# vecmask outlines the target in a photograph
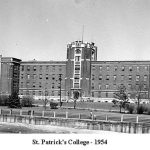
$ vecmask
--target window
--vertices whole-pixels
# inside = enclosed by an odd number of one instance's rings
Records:
[[[139,81],[140,79],[140,75],[136,75],[136,81]]]
[[[117,87],[115,83],[113,86],[114,86],[114,89],[118,88]]]
[[[80,71],[80,66],[79,65],[75,65],[75,73],[79,73]]]
[[[33,70],[36,71],[36,66],[33,66]]]
[[[23,88],[23,82],[21,82],[21,88]]]
[[[33,91],[33,95],[35,95],[35,91]]]
[[[128,84],[128,89],[131,89],[131,84]]]
[[[94,75],[92,75],[92,80],[94,80]]]
[[[94,83],[92,83],[92,89],[94,89]]]
[[[137,72],[141,71],[140,70],[140,67],[138,65],[137,67]]]
[[[147,75],[144,75],[144,81],[147,81],[147,77],[148,79]]]
[[[99,90],[98,95],[99,99],[101,96],[101,92]]]
[[[54,96],[54,91],[52,91],[51,96]]]
[[[48,74],[46,74],[46,80],[48,80]]]
[[[121,79],[123,82],[124,78],[124,75],[121,75]]]
[[[118,76],[114,75],[113,77],[115,82],[116,81],[116,77]]]
[[[94,97],[94,92],[92,92],[92,97]]]
[[[52,72],[56,71],[55,70],[55,66],[52,66]]]
[[[130,74],[129,76],[129,81],[133,80],[132,79],[132,76]]]
[[[92,66],[92,70],[95,70],[95,66]]]
[[[40,74],[39,77],[39,79],[42,79],[42,74]]]
[[[26,94],[27,95],[29,95],[29,91],[27,89]]]
[[[39,84],[39,88],[43,87],[42,86],[40,81]]]
[[[21,69],[21,71],[24,71],[24,66],[22,66]]]
[[[30,71],[30,66],[27,66],[27,71]]]
[[[33,89],[35,86],[35,82],[33,82]]]
[[[109,80],[109,75],[107,75],[106,78],[106,80]]]
[[[21,79],[23,79],[23,76],[25,75],[21,74]]]
[[[106,70],[109,71],[109,66],[108,67],[107,65]]]
[[[99,75],[99,80],[102,80],[102,75]]]
[[[42,71],[42,66],[40,66],[40,71]]]
[[[36,79],[36,74],[33,74],[33,79]]]
[[[100,71],[102,71],[102,66],[99,67]]]
[[[101,84],[99,84],[99,89],[101,89]]]
[[[27,79],[30,79],[30,75],[28,73],[27,75]]]
[[[27,87],[29,87],[29,82],[27,82]]]
[[[121,68],[122,71],[125,71],[125,67],[123,65]]]
[[[132,66],[129,66],[129,71],[132,71]]]
[[[75,56],[75,61],[80,61],[80,56]]]
[[[148,71],[148,66],[145,66],[145,70]]]
[[[114,71],[117,71],[117,66],[115,66],[114,69]]]
[[[144,89],[145,91],[147,89],[147,85],[145,83],[143,87]]]
[[[107,83],[106,85],[106,89],[109,89],[109,85]]]
[[[74,88],[79,88],[79,83],[74,83]]]
[[[41,90],[40,92],[39,90],[39,96],[43,95],[42,94]]]
[[[106,92],[106,98],[108,98],[108,92]]]
[[[50,70],[49,69],[49,66],[46,66],[46,71]]]

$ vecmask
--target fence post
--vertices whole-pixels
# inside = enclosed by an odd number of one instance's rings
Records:
[[[137,115],[136,119],[136,123],[140,122],[139,121],[139,117]]]
[[[12,115],[12,109],[10,109],[10,115]]]
[[[42,111],[42,117],[44,117],[44,113],[46,112]]]
[[[106,114],[106,121],[108,121],[108,116]]]
[[[66,120],[68,117],[68,112],[66,112]]]
[[[54,111],[54,116],[53,116],[55,119],[56,115]]]
[[[123,122],[123,115],[121,115],[121,122]]]
[[[20,110],[20,116],[22,116],[22,110]]]
[[[79,114],[79,119],[81,119],[81,114]]]

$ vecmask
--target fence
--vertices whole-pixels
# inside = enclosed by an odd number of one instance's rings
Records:
[[[77,119],[92,120],[101,121],[105,121],[110,122],[108,121],[119,122],[124,122],[137,123],[141,123],[150,124],[150,116],[146,115],[139,115],[121,114],[115,114],[100,112],[96,114],[92,113],[94,112],[86,113],[71,113],[67,111],[66,112],[48,111],[29,110],[24,110],[10,109],[0,109],[0,115],[18,115],[23,116],[40,117],[51,117],[56,118]]]

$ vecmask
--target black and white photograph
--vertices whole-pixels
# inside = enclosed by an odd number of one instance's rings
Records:
[[[53,149],[69,149],[73,148],[80,149],[127,149],[135,148],[140,150],[148,146],[148,140],[150,137],[150,0],[0,0],[0,140],[4,149],[12,148],[20,150],[20,146],[24,149],[48,150]]]

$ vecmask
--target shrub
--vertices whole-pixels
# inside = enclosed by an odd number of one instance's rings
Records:
[[[50,108],[53,109],[57,109],[58,103],[54,102],[50,102]]]
[[[130,104],[128,104],[127,103],[126,108],[130,114],[132,114],[134,110],[134,105]]]
[[[8,107],[13,108],[21,108],[20,101],[20,99],[17,92],[14,92],[9,96],[8,101]]]
[[[147,109],[144,105],[140,105],[139,108],[137,106],[137,112],[138,114],[142,114],[147,111]]]
[[[24,107],[32,107],[33,105],[33,98],[29,96],[24,96],[21,101],[21,106]]]
[[[1,95],[0,98],[0,106],[7,106],[8,104],[8,96],[6,95]]]

